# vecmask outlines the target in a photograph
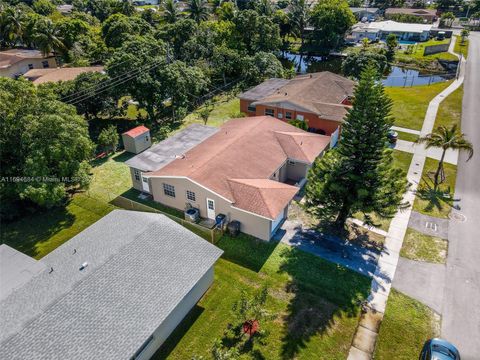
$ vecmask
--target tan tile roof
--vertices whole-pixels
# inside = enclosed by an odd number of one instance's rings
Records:
[[[276,196],[270,196],[273,192],[278,193],[281,204],[286,193],[292,198],[294,188],[284,184],[279,185],[270,181],[264,182],[288,159],[293,159],[310,163],[329,146],[330,137],[306,132],[280,120],[267,116],[261,116],[229,120],[223,125],[218,132],[187,152],[184,157],[176,159],[158,171],[149,173],[150,176],[184,176],[202,185],[232,202],[237,207],[271,218],[277,217],[273,210],[278,208],[273,204]],[[261,200],[253,202],[256,206],[246,205],[234,189],[245,189],[246,185],[250,186],[249,197],[259,198],[257,196],[269,194],[264,200],[270,205],[263,205]],[[252,183],[245,184],[245,179],[256,180],[257,190],[252,190]],[[238,186],[239,180],[234,179],[242,179],[243,186]],[[236,182],[232,189],[232,181]],[[242,192],[247,190],[237,190]]]
[[[437,10],[433,9],[422,9],[402,8],[389,8],[385,10],[385,15],[392,14],[408,14],[420,16],[426,16],[424,15],[432,16],[436,16]]]
[[[65,68],[43,69],[34,69],[30,70],[22,76],[32,81],[36,85],[48,82],[54,82],[74,80],[77,76],[83,73],[90,72],[102,72],[104,68],[101,66],[97,66],[93,67],[83,67]]]
[[[22,49],[10,49],[8,50],[0,51],[0,68],[7,68],[11,66],[16,63],[25,59],[40,59],[45,58],[40,51],[36,50]]]
[[[308,74],[295,77],[285,84],[280,86],[263,98],[258,98],[252,105],[271,105],[287,109],[300,110],[305,110],[317,114],[323,118],[336,121],[342,121],[347,111],[348,106],[340,104],[348,97],[353,96],[355,82],[351,80],[330,72],[326,71],[317,73]],[[255,88],[248,91],[255,92]]]

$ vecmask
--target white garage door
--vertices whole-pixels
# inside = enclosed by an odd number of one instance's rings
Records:
[[[282,211],[279,215],[275,220],[273,220],[272,224],[271,233],[273,234],[276,230],[277,228],[283,220],[284,218],[285,211],[283,209]]]

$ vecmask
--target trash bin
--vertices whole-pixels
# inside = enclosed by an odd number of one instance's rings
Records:
[[[240,222],[235,220],[229,223],[227,227],[229,235],[230,235],[233,237],[237,236],[240,232]]]

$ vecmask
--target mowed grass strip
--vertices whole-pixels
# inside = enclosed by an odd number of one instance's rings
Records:
[[[261,241],[245,235],[235,238],[224,236],[216,245],[226,251],[215,267],[215,279],[213,285],[197,305],[156,354],[153,359],[189,359],[195,356],[203,356],[207,359],[211,358],[210,350],[215,339],[224,339],[225,344],[232,341],[224,338],[224,331],[232,319],[232,305],[240,296],[242,290],[252,295],[265,284],[269,287],[267,310],[276,315],[276,319],[259,324],[266,334],[262,341],[255,340],[251,348],[244,348],[241,352],[241,359],[293,359],[346,359],[358,321],[359,311],[359,302],[367,296],[370,285],[369,279],[346,269],[294,248],[278,243]]]
[[[393,101],[392,111],[392,115],[394,119],[394,125],[415,130],[421,130],[427,109],[430,101],[443,90],[451,84],[451,81],[446,81],[428,85],[424,85],[409,87],[386,87],[385,91]]]
[[[427,235],[408,227],[400,254],[403,257],[413,260],[435,263],[445,263],[447,252],[448,242],[441,238]]]
[[[456,42],[454,48],[454,52],[458,54],[462,54],[466,59],[468,57],[469,41],[467,38],[462,44],[461,37],[462,36],[456,35]]]
[[[437,317],[431,309],[417,301],[393,289],[392,290],[388,300],[384,318],[382,322],[377,340],[374,358],[380,360],[408,360],[417,359],[425,341],[439,335],[439,321]]]
[[[445,126],[449,128],[453,125],[456,125],[460,129],[462,111],[463,91],[463,85],[453,92],[445,99],[441,102],[438,110],[436,119],[434,127],[435,129],[440,126]]]

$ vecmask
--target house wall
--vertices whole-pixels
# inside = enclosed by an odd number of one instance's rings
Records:
[[[136,169],[132,168],[130,168],[130,172],[132,181],[132,187],[140,191],[143,191],[141,176],[141,170],[140,173],[140,180],[137,181],[135,178],[135,173],[134,173]]]
[[[127,135],[123,134],[122,133],[122,138],[124,147],[126,151],[132,153],[136,154],[137,153],[136,151],[135,142],[133,138]]]
[[[287,178],[296,181],[298,181],[306,177],[309,166],[307,164],[299,162],[293,162],[293,163],[289,161],[287,164]]]
[[[214,200],[215,204],[215,214],[226,214],[228,221],[236,220],[241,223],[241,231],[261,239],[266,240],[270,240],[270,230],[271,220],[234,208],[230,202],[210,191],[185,178],[168,178],[150,177],[150,189],[153,196],[154,200],[166,205],[183,211],[188,203],[194,207],[199,209],[201,217],[207,218],[207,213],[206,198]],[[163,189],[163,183],[169,184],[175,187],[175,198],[165,195]],[[186,195],[187,190],[195,192],[196,201],[187,200]]]
[[[135,138],[134,137],[135,149],[137,154],[142,152],[151,146],[151,141],[150,132],[146,132],[145,134],[140,135]]]
[[[25,74],[30,69],[28,64],[32,65],[32,69],[41,69],[45,68],[42,62],[47,60],[48,64],[48,68],[56,68],[57,66],[54,56],[50,58],[43,58],[25,59],[18,62],[9,67],[4,69],[0,69],[0,76],[13,78],[17,75],[21,74]]]
[[[189,292],[178,304],[175,308],[166,318],[158,328],[152,334],[153,338],[141,353],[135,357],[135,360],[146,360],[150,359],[173,331],[206,292],[213,282],[214,278],[214,269],[213,265],[203,276]]]

